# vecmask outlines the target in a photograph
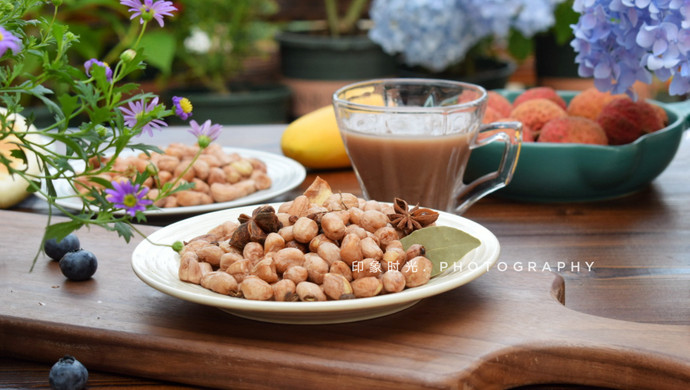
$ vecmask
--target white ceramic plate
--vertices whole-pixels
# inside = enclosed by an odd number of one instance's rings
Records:
[[[247,205],[256,204],[276,197],[299,186],[304,180],[306,176],[306,169],[296,161],[281,155],[249,149],[225,147],[222,149],[227,153],[238,153],[241,157],[258,158],[267,165],[267,173],[272,181],[271,187],[265,190],[258,191],[247,196],[231,201],[195,206],[164,208],[144,211],[144,215],[174,215],[195,214]],[[63,207],[75,210],[82,210],[82,202],[80,198],[73,196],[74,192],[67,181],[63,179],[53,182],[58,196],[67,196],[66,198],[58,199],[55,203]],[[120,156],[126,156],[131,153],[124,151]]]
[[[498,259],[500,248],[498,240],[489,230],[477,223],[457,215],[441,212],[437,224],[458,228],[479,239],[481,244],[462,258],[455,267],[450,267],[423,286],[407,289],[398,293],[365,298],[337,301],[313,302],[291,302],[255,301],[219,294],[197,285],[180,281],[178,277],[179,255],[168,247],[157,246],[151,243],[171,244],[178,240],[184,241],[205,233],[225,221],[236,220],[241,213],[251,214],[256,206],[247,206],[234,209],[218,211],[189,218],[170,225],[154,233],[136,247],[132,256],[132,267],[136,275],[147,284],[162,292],[181,299],[218,308],[237,316],[267,322],[297,324],[320,324],[350,322],[380,317],[406,309],[421,300],[450,290],[467,283],[487,272]],[[280,204],[272,204],[276,209]]]

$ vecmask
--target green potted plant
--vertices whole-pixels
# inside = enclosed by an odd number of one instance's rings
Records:
[[[352,0],[340,3],[334,0],[316,0],[311,2],[312,16],[310,20],[294,20],[286,24],[276,36],[280,48],[282,81],[293,90],[293,102],[292,115],[301,116],[331,103],[332,93],[340,87],[357,80],[390,76],[395,74],[395,61],[367,36],[370,25],[365,18],[369,7],[369,0]]]
[[[207,0],[203,1],[189,0],[180,0],[176,3],[184,12],[169,22],[177,45],[170,71],[160,73],[157,82],[167,96],[182,96],[188,98],[194,106],[194,112],[224,124],[238,124],[286,122],[291,91],[283,85],[269,72],[251,80],[248,74],[255,66],[250,61],[266,62],[274,52],[273,37],[275,26],[266,19],[278,10],[274,0]]]
[[[430,77],[458,79],[479,84],[489,89],[504,87],[515,68],[513,61],[526,58],[532,51],[532,37],[538,32],[548,30],[554,23],[554,7],[563,0],[549,2],[529,0],[507,0],[487,2],[482,0],[465,0],[441,2],[429,0],[423,1],[373,0],[369,13],[373,23],[369,37],[391,55],[396,55],[399,61],[401,76]]]

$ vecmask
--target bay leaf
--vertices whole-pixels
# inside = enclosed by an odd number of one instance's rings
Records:
[[[414,244],[420,244],[424,246],[426,252],[425,256],[433,263],[432,278],[448,268],[452,268],[454,263],[481,244],[480,240],[462,230],[447,226],[430,226],[415,231],[400,240],[405,250]]]

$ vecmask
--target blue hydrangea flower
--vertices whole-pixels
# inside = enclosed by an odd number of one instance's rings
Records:
[[[552,26],[555,20],[553,14],[555,7],[564,0],[374,0],[370,8],[370,16],[375,26],[370,30],[369,37],[376,42],[389,54],[400,54],[407,65],[414,66],[420,65],[434,71],[440,71],[463,60],[469,50],[482,40],[486,38],[506,39],[512,27],[521,32],[524,36],[529,37]]]
[[[126,213],[133,217],[137,211],[144,211],[148,205],[152,205],[153,201],[145,198],[145,197],[149,190],[147,187],[141,186],[138,184],[133,184],[130,180],[122,181],[116,181],[118,180],[110,182],[114,188],[105,190],[106,194],[106,200],[112,203],[117,208],[124,209]]]
[[[581,14],[577,24],[572,25],[575,37],[571,44],[577,53],[576,61],[579,65],[579,74],[583,77],[594,77],[598,89],[615,93],[626,93],[635,98],[632,86],[637,80],[650,84],[653,74],[663,81],[670,79],[669,93],[676,95],[690,93],[690,31],[690,0],[575,0],[573,9]]]
[[[143,2],[140,0],[120,0],[120,4],[130,7],[127,11],[132,13],[130,19],[134,19],[139,15],[141,24],[154,18],[159,23],[160,27],[164,26],[163,16],[173,16],[172,12],[178,11],[171,1],[157,0],[155,2],[152,0],[144,0]]]
[[[84,63],[85,72],[87,76],[91,77],[91,75],[90,71],[93,65],[96,65],[105,68],[105,71],[106,77],[108,81],[112,81],[113,72],[112,71],[108,64],[98,60],[94,58],[92,58]]]
[[[0,26],[0,56],[4,55],[7,50],[11,50],[15,55],[21,51],[22,45],[20,39],[15,36],[11,33]]]

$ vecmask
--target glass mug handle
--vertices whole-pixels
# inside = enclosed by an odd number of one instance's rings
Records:
[[[497,170],[476,179],[472,182],[464,186],[463,190],[457,198],[459,204],[454,211],[460,215],[479,199],[493,192],[506,186],[511,180],[517,164],[522,141],[522,123],[518,122],[496,122],[480,126],[479,133],[495,130],[499,131],[483,139],[476,138],[470,149],[473,149],[487,145],[496,141],[504,141],[504,148],[501,160]]]

